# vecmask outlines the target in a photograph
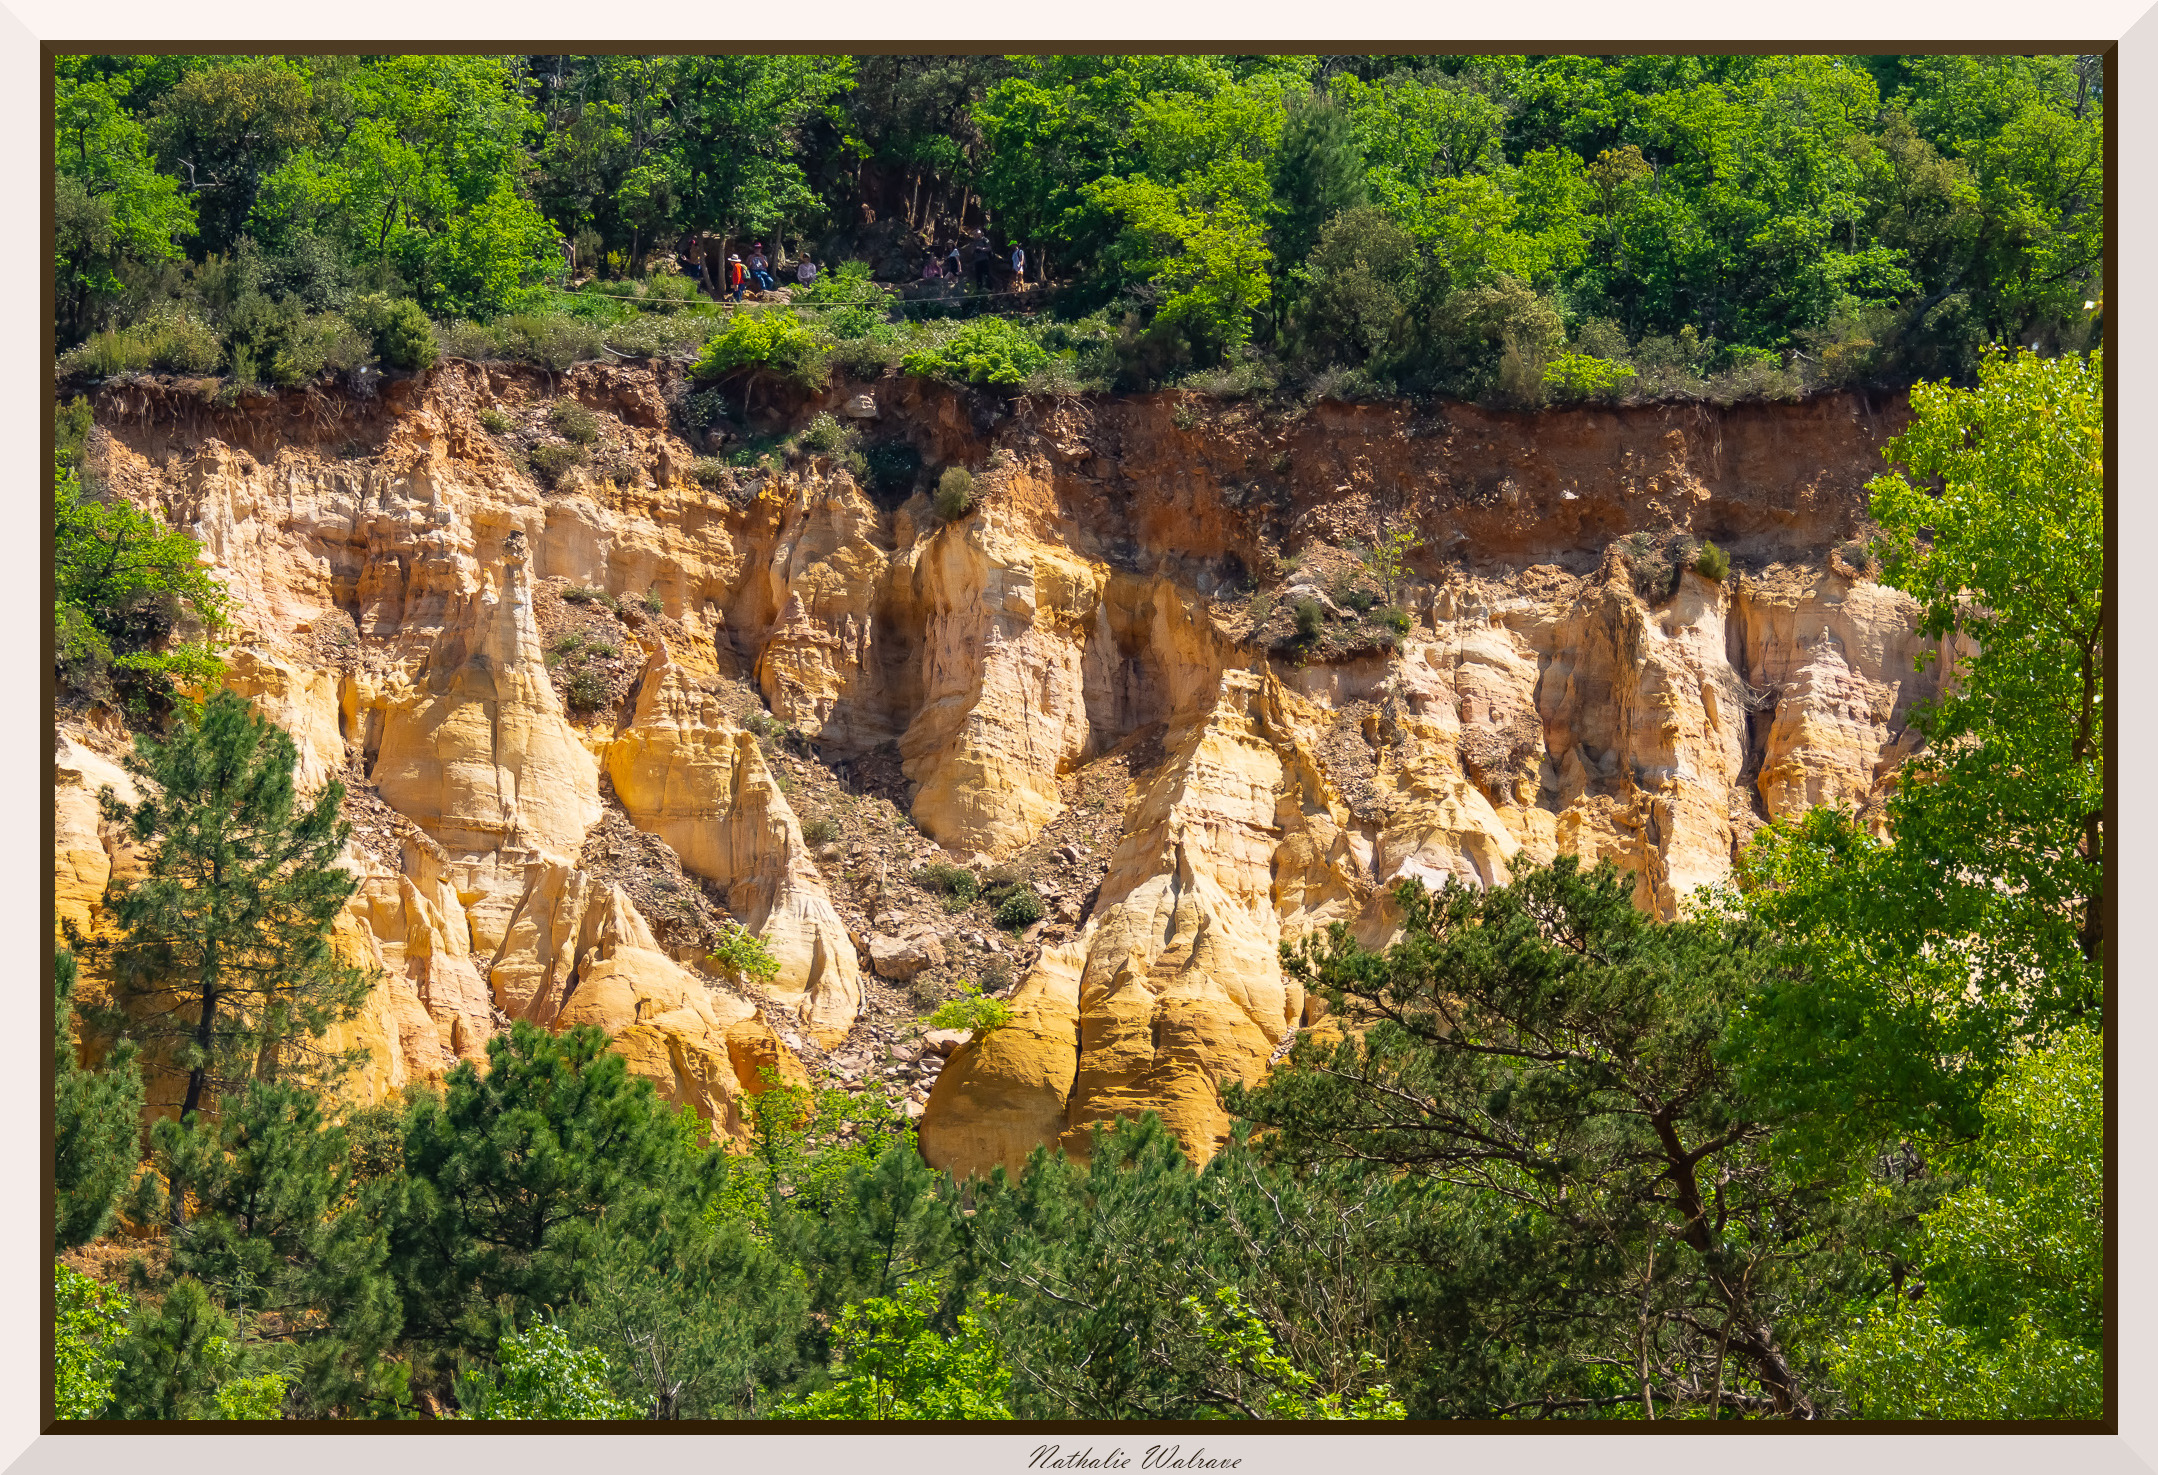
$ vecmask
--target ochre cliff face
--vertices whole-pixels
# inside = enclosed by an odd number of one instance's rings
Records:
[[[1690,890],[1722,879],[1758,825],[1824,802],[1869,809],[1916,742],[1909,711],[1939,688],[1906,598],[1872,583],[1831,550],[1862,530],[1863,486],[1900,418],[1846,398],[1717,412],[1693,407],[1516,415],[1323,405],[1296,419],[1153,399],[998,404],[902,379],[880,381],[877,435],[908,439],[929,467],[971,466],[978,505],[947,525],[920,492],[891,507],[824,461],[708,489],[687,478],[695,453],[666,429],[666,386],[650,369],[587,367],[559,377],[449,363],[369,404],[262,403],[222,417],[151,386],[109,390],[97,405],[111,484],[199,536],[241,603],[230,681],[294,734],[308,787],[340,776],[354,792],[356,894],[339,927],[344,946],[384,975],[345,1039],[369,1050],[356,1090],[380,1098],[435,1078],[513,1020],[605,1026],[634,1070],[730,1132],[743,1094],[849,1048],[874,1023],[868,948],[899,877],[867,882],[805,833],[745,706],[743,681],[837,773],[895,766],[924,840],[971,864],[1026,860],[1065,816],[1073,779],[1114,755],[1131,769],[1119,804],[1090,823],[1099,888],[1029,934],[1011,994],[1015,1022],[952,1056],[919,1124],[927,1159],[961,1173],[1017,1164],[1043,1143],[1085,1152],[1089,1124],[1152,1109],[1200,1156],[1228,1130],[1217,1083],[1256,1080],[1315,1013],[1279,965],[1280,944],[1340,920],[1373,946],[1390,936],[1395,881],[1501,885],[1523,858],[1608,857],[1635,875],[1640,906],[1670,916]],[[779,959],[769,987],[737,979],[661,928],[588,852],[609,814],[653,836]],[[57,753],[60,915],[93,928],[121,855],[93,797],[118,776],[111,730],[70,718]],[[601,410],[619,449],[604,480],[542,493],[476,420],[483,407],[532,408],[553,392]],[[551,674],[540,597],[579,584],[623,599],[636,641],[610,705],[571,710]],[[1345,545],[1390,525],[1419,538],[1397,601],[1412,620],[1396,651],[1337,603]],[[1735,556],[1725,581],[1684,571],[1669,595],[1640,597],[1625,536],[1708,536]],[[1298,598],[1334,608],[1328,640],[1300,657],[1284,628]]]

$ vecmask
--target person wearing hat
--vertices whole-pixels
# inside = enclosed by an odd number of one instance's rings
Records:
[[[760,240],[754,244],[747,264],[749,272],[761,291],[768,292],[775,290],[776,284],[769,270],[769,264],[763,249],[763,244]]]
[[[739,255],[730,254],[727,259],[725,284],[732,290],[735,302],[739,304],[742,299],[746,282],[746,271]]]

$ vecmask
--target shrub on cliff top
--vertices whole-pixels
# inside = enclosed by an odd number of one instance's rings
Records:
[[[434,364],[438,351],[434,330],[423,307],[409,299],[392,299],[380,292],[355,298],[347,315],[353,326],[371,337],[377,358],[387,367],[413,371],[422,370]]]
[[[1000,317],[974,318],[949,337],[906,354],[901,361],[903,371],[912,375],[944,379],[977,386],[1018,386],[1050,363],[1050,354],[1026,332]]]
[[[825,344],[820,334],[787,311],[752,312],[737,309],[722,331],[708,340],[690,372],[699,381],[714,381],[745,374],[752,384],[765,373],[813,388],[823,383],[826,372]]]

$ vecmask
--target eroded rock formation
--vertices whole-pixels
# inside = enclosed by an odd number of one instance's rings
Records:
[[[107,389],[97,404],[109,482],[197,534],[240,600],[231,682],[295,734],[308,786],[339,776],[354,790],[358,892],[342,923],[347,948],[383,969],[375,999],[345,1033],[370,1051],[361,1090],[384,1096],[437,1076],[512,1020],[605,1026],[635,1070],[727,1130],[768,1071],[788,1080],[865,1029],[869,974],[903,980],[948,953],[1004,957],[1008,946],[893,914],[904,876],[806,836],[767,750],[774,719],[833,774],[894,764],[924,841],[977,868],[1026,858],[1067,815],[1074,779],[1113,757],[1131,771],[1114,809],[1089,820],[1099,885],[1030,929],[1011,990],[1016,1022],[950,1055],[920,1123],[926,1157],[960,1173],[1016,1164],[1041,1143],[1084,1152],[1089,1123],[1153,1109],[1201,1156],[1227,1131],[1217,1082],[1255,1080],[1315,1012],[1279,965],[1280,944],[1340,920],[1373,945],[1389,936],[1396,880],[1502,885],[1522,858],[1608,857],[1636,875],[1639,905],[1670,916],[1693,888],[1720,880],[1757,826],[1821,803],[1876,807],[1945,663],[1920,670],[1910,604],[1831,550],[1863,529],[1863,486],[1899,416],[1841,396],[1790,406],[1501,413],[1323,405],[1300,417],[1140,400],[995,403],[903,378],[879,383],[880,424],[936,467],[974,468],[977,507],[946,524],[919,487],[893,506],[823,459],[700,485],[654,370],[587,366],[562,377],[454,363],[326,416],[291,397],[222,413],[146,384]],[[583,850],[610,813],[657,838],[781,963],[769,988],[741,980],[676,937]],[[60,914],[93,927],[115,857],[93,802],[113,745],[74,719],[58,752]],[[551,394],[573,394],[606,417],[611,460],[582,484],[544,493],[476,417],[489,405],[534,415]],[[572,586],[619,606],[637,641],[596,708],[566,701],[538,605]],[[1392,631],[1359,612],[1352,543],[1392,526],[1417,535]],[[1735,560],[1722,580],[1681,567],[1644,596],[1639,535],[1713,537]],[[1293,637],[1290,606],[1308,599],[1326,636]]]

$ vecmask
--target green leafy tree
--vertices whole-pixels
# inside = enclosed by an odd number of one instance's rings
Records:
[[[2023,1056],[1984,1097],[1985,1130],[1968,1154],[1966,1182],[1927,1215],[1918,1256],[1924,1282],[1870,1309],[1835,1350],[1835,1373],[1859,1413],[1875,1418],[2096,1419],[2103,1413],[2103,1046],[2096,1030],[2076,1025],[2051,1048]]]
[[[348,258],[411,283],[423,303],[437,312],[490,315],[507,309],[520,289],[548,280],[562,269],[554,231],[515,184],[535,115],[513,82],[509,58],[443,55],[370,57],[340,69],[328,107],[333,120],[309,146],[298,148],[260,183],[250,219],[258,235],[275,242],[305,231],[335,241]]]
[[[1282,1355],[1264,1321],[1249,1309],[1236,1287],[1222,1287],[1210,1306],[1194,1294],[1179,1302],[1213,1352],[1263,1393],[1253,1396],[1240,1391],[1223,1395],[1236,1403],[1248,1417],[1299,1421],[1400,1420],[1407,1414],[1387,1384],[1372,1384],[1346,1405],[1339,1394],[1317,1392],[1317,1379]],[[1383,1367],[1366,1352],[1368,1372],[1383,1372]]]
[[[127,1331],[129,1300],[121,1291],[108,1287],[56,1261],[53,1267],[55,1307],[54,1340],[55,1413],[60,1420],[87,1420],[101,1417],[106,1410],[120,1363],[116,1349]]]
[[[984,1330],[973,1311],[959,1313],[957,1334],[946,1338],[931,1327],[941,1298],[931,1284],[907,1284],[893,1296],[872,1298],[846,1307],[835,1332],[834,1385],[776,1406],[772,1416],[789,1419],[910,1420],[919,1419],[998,1420],[1012,1417],[1004,1399],[1012,1377],[1002,1361],[994,1336]]]
[[[184,533],[163,527],[154,515],[139,511],[123,500],[90,495],[73,467],[58,471],[54,496],[55,644],[61,672],[77,685],[96,692],[114,675],[123,687],[166,703],[215,680],[222,668],[217,641],[230,602],[221,585],[204,564],[199,546]],[[175,638],[190,630],[200,631],[192,638]]]
[[[394,1283],[386,1270],[385,1199],[396,1196],[369,1147],[380,1113],[347,1112],[346,1122],[332,1122],[317,1094],[289,1081],[258,1081],[226,1100],[216,1121],[158,1122],[153,1130],[156,1163],[170,1182],[184,1186],[194,1208],[183,1228],[172,1235],[169,1270],[142,1282],[156,1292],[169,1273],[202,1284],[229,1316],[247,1353],[217,1389],[222,1418],[272,1418],[288,1405],[300,1417],[392,1417],[406,1406],[410,1368],[397,1346],[404,1322]],[[142,1218],[157,1216],[155,1180],[145,1181],[135,1205]]]
[[[55,1078],[54,1191],[54,1249],[64,1249],[99,1238],[111,1226],[123,1193],[138,1168],[143,1085],[132,1045],[123,1043],[99,1069],[86,1069],[78,1063],[70,1025],[79,963],[69,951],[56,950],[53,1054]]]
[[[1364,206],[1347,210],[1322,226],[1305,268],[1310,283],[1294,319],[1294,340],[1317,359],[1343,364],[1386,363],[1402,333],[1418,266],[1416,245],[1407,232],[1377,208]]]
[[[195,210],[176,179],[158,171],[145,125],[130,104],[132,88],[125,76],[101,75],[89,57],[54,57],[55,158],[55,290],[63,339],[77,339],[92,328],[101,307],[124,293],[123,272],[182,257],[180,242],[196,235]]]
[[[358,882],[336,862],[350,828],[338,820],[343,786],[332,780],[304,810],[293,792],[296,754],[291,738],[231,692],[221,692],[206,702],[199,725],[182,725],[164,742],[141,736],[125,764],[147,796],[130,807],[108,791],[100,796],[107,816],[144,849],[145,875],[110,903],[120,935],[113,952],[117,999],[125,1028],[145,1045],[151,1069],[185,1074],[182,1121],[206,1106],[211,1091],[299,1070],[329,1071],[339,1064],[315,1044],[322,1031],[355,1013],[373,982],[367,971],[339,959],[330,941],[331,926]]]
[[[156,100],[149,111],[152,132],[163,166],[193,194],[203,229],[203,249],[214,252],[231,251],[245,231],[265,179],[290,155],[316,141],[320,131],[311,66],[303,60],[281,57],[219,57],[190,70]]]
[[[1366,202],[1365,164],[1346,111],[1324,96],[1307,96],[1290,102],[1278,145],[1268,162],[1277,211],[1272,229],[1275,258],[1292,267],[1309,257],[1328,221]]]
[[[1896,843],[1881,843],[1849,817],[1821,810],[1759,836],[1740,873],[1751,911],[1780,928],[1790,947],[1768,990],[1735,1021],[1759,1091],[1807,1122],[1813,1148],[1862,1144],[1882,1126],[1938,1142],[1976,1133],[1980,1095],[2020,1048],[2098,1010],[2104,883],[2102,402],[2097,362],[2019,353],[1988,358],[1978,387],[1920,386],[1912,425],[1885,453],[1908,468],[1872,482],[1886,581],[1918,599],[1920,628],[1958,651],[1946,695],[1912,717],[1930,746],[1905,766],[1883,817]]]
[[[737,924],[729,922],[722,929],[720,941],[707,960],[725,969],[735,978],[760,985],[770,985],[778,976],[781,966],[764,941]]]
[[[1082,1163],[1062,1153],[1038,1152],[1015,1179],[999,1173],[969,1186],[976,1212],[965,1219],[962,1282],[975,1293],[1014,1373],[1010,1403],[1020,1416],[1043,1418],[1235,1418],[1261,1416],[1272,1395],[1307,1396],[1312,1408],[1346,1408],[1378,1402],[1376,1357],[1413,1357],[1414,1336],[1397,1310],[1433,1279],[1409,1251],[1421,1232],[1395,1175],[1336,1169],[1279,1168],[1260,1160],[1240,1133],[1197,1172],[1152,1113],[1092,1133]],[[1240,1311],[1229,1319],[1217,1297],[1234,1290]],[[1246,1314],[1262,1320],[1264,1347],[1251,1340]]]
[[[1343,926],[1284,950],[1285,966],[1360,1028],[1329,1051],[1307,1042],[1258,1090],[1223,1087],[1233,1110],[1270,1130],[1268,1150],[1291,1162],[1368,1161],[1423,1178],[1461,1228],[1432,1230],[1485,1241],[1464,1281],[1483,1283],[1457,1314],[1510,1342],[1527,1364],[1481,1374],[1487,1414],[1533,1408],[1634,1411],[1645,1417],[1736,1412],[1811,1419],[1823,1410],[1826,1389],[1795,1337],[1862,1277],[1869,1219],[1889,1209],[1893,1191],[1853,1193],[1846,1178],[1794,1176],[1765,1153],[1769,1130],[1719,1054],[1724,1018],[1754,990],[1763,950],[1757,930],[1714,916],[1662,924],[1634,908],[1632,877],[1565,857],[1492,890],[1396,888],[1403,936],[1382,954],[1360,949]]]
[[[636,1418],[636,1409],[609,1393],[607,1360],[599,1351],[575,1346],[560,1327],[542,1321],[525,1333],[511,1332],[502,1337],[496,1370],[489,1376],[460,1377],[457,1387],[460,1410],[465,1418],[493,1420],[557,1419],[570,1420],[619,1420]]]
[[[743,230],[776,230],[787,221],[804,221],[822,209],[801,170],[796,153],[803,131],[853,86],[854,58],[839,56],[777,56],[711,55],[676,59],[679,71],[672,83],[670,104],[681,125],[673,154],[680,162],[688,226],[731,235]]]

